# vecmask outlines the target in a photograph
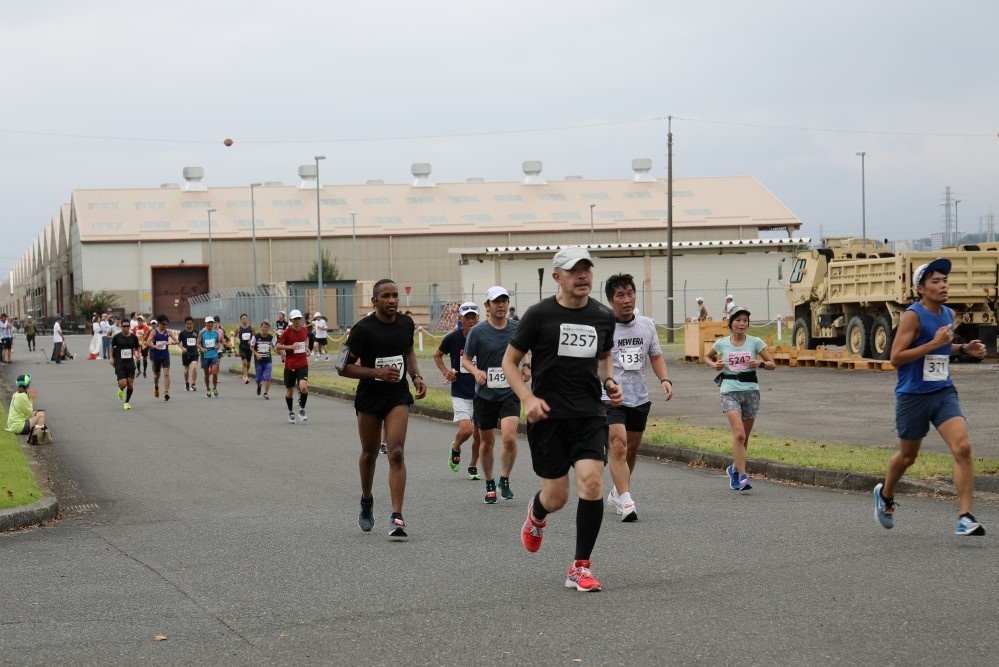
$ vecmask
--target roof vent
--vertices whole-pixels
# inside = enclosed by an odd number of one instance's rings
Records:
[[[382,179],[369,179],[366,181],[366,185],[382,185],[384,184],[384,180]]]
[[[654,183],[658,180],[649,173],[652,168],[652,160],[647,158],[642,159],[632,159],[632,168],[635,173],[633,178],[633,182],[640,183]]]
[[[481,177],[471,177],[466,179],[466,183],[481,183],[485,182],[485,179]]]
[[[298,174],[300,178],[298,189],[303,190],[313,190],[317,189],[318,183],[318,169],[316,165],[301,165],[298,169]]]
[[[204,170],[200,167],[185,167],[182,172],[185,180],[183,191],[188,192],[202,192],[207,191],[207,187],[201,182],[204,176]]]
[[[525,185],[546,185],[547,183],[540,175],[542,171],[542,161],[526,161],[522,163],[522,169],[525,176],[523,183]]]
[[[582,181],[583,177],[580,175],[570,175],[565,177],[564,181]]]
[[[179,189],[180,186],[176,183],[162,183],[160,186],[161,189]]]
[[[431,173],[431,163],[415,163],[411,165],[411,172],[414,177],[412,187],[416,188],[435,187],[435,184],[431,181],[429,177]]]

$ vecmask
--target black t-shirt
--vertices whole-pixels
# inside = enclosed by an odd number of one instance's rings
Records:
[[[611,309],[591,298],[583,308],[569,309],[559,304],[553,295],[528,308],[522,317],[510,344],[521,352],[531,352],[532,368],[532,393],[546,401],[551,409],[550,418],[557,419],[602,416],[606,414],[601,398],[602,388],[598,373],[598,354],[612,351],[614,343],[615,318]]]
[[[275,339],[274,335],[270,333],[265,334],[257,333],[254,338],[254,349],[260,356],[257,362],[263,364],[272,363],[272,352]]]
[[[198,350],[197,341],[199,332],[196,328],[189,331],[185,328],[178,333],[178,338],[183,349],[186,354],[197,356],[198,354]]]
[[[355,408],[363,412],[363,406],[389,398],[397,393],[406,395],[412,403],[408,380],[408,370],[405,366],[407,354],[414,344],[415,324],[409,316],[397,314],[392,323],[383,322],[375,316],[364,317],[352,327],[346,342],[349,352],[347,363],[353,363],[357,359],[363,367],[376,368],[392,365],[400,368],[401,380],[397,383],[388,383],[372,379],[363,379],[359,381],[355,400]]]
[[[250,351],[250,342],[254,334],[253,325],[249,325],[245,327],[241,326],[237,328],[237,334],[238,344],[241,350]]]
[[[465,371],[461,365],[461,361],[466,343],[466,338],[461,327],[447,334],[442,340],[439,346],[440,351],[449,355],[451,367],[456,373],[456,380],[451,383],[451,395],[456,398],[473,399],[475,394],[475,381],[473,375]]]
[[[115,364],[134,364],[136,358],[140,353],[140,343],[138,337],[133,333],[126,335],[122,333],[118,333],[112,339],[112,351]]]

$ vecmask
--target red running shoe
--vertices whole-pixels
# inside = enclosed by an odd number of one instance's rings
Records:
[[[578,591],[583,592],[596,592],[601,590],[601,585],[599,581],[594,578],[589,568],[590,564],[590,560],[575,560],[572,566],[569,567],[567,577],[565,584],[565,588],[574,588]]]
[[[546,525],[547,521],[538,522],[533,515],[533,507],[534,499],[532,498],[527,507],[527,516],[522,527],[521,535],[524,546],[528,551],[534,553],[540,549],[543,537],[543,530]]]

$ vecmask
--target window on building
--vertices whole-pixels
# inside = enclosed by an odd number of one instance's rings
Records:
[[[667,217],[668,213],[667,209],[647,209],[645,210],[640,210],[639,212],[642,217],[649,218],[663,218]]]
[[[435,198],[431,196],[412,196],[406,198],[407,203],[412,204],[431,204],[435,203]]]
[[[443,215],[428,215],[424,216],[418,216],[418,221],[424,224],[443,223],[447,223],[447,216]]]
[[[636,191],[632,192],[625,192],[624,197],[628,199],[649,199],[653,198],[653,193],[646,191]]]
[[[492,222],[492,216],[488,214],[467,214],[463,216],[463,221],[472,223],[483,222]]]
[[[88,204],[89,210],[118,210],[120,205],[116,202],[92,202]]]
[[[542,201],[566,201],[568,197],[564,194],[558,193],[554,193],[550,194],[540,194],[538,199]]]
[[[704,217],[712,215],[711,209],[703,208],[693,208],[689,209],[683,209],[683,214],[693,217]]]
[[[96,231],[124,231],[124,223],[120,222],[93,222],[93,229]]]
[[[503,194],[499,195],[495,195],[493,199],[497,202],[520,202],[524,200],[522,195],[514,194]]]
[[[606,193],[597,192],[599,193],[585,193],[581,194],[581,199],[588,201],[593,201],[610,200],[610,196]]]
[[[537,221],[537,216],[532,213],[511,213],[507,215],[508,220],[512,222],[528,222]]]
[[[300,199],[277,199],[272,201],[275,207],[299,207],[303,205],[303,201]]]
[[[612,211],[600,210],[598,207],[595,211],[595,217],[599,219],[621,219],[625,218],[625,214],[621,211]]]
[[[182,208],[194,208],[207,209],[212,208],[212,203],[208,201],[182,201]]]
[[[367,205],[391,205],[391,198],[387,197],[370,197],[368,198],[363,198],[362,202]]]
[[[403,218],[400,216],[376,216],[372,219],[375,224],[390,225],[403,224]]]
[[[464,195],[462,196],[451,196],[449,200],[453,203],[478,203],[480,200],[477,195]]]
[[[144,230],[168,230],[173,228],[170,221],[142,221],[140,224],[140,228]]]
[[[285,218],[281,220],[281,225],[287,227],[303,227],[313,225],[315,221],[308,218]]]
[[[135,208],[139,210],[154,209],[166,209],[166,202],[162,201],[157,201],[153,202],[135,202]]]
[[[321,205],[330,206],[346,206],[348,203],[346,199],[340,198],[321,198],[320,201]]]
[[[558,220],[578,220],[582,218],[581,214],[576,211],[561,211],[559,212],[554,212],[552,215],[553,219]]]

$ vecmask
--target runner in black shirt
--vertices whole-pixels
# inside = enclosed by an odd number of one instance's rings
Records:
[[[406,377],[411,377],[417,390],[416,399],[424,398],[427,388],[419,371],[414,345],[415,324],[411,318],[397,313],[399,296],[397,283],[383,278],[374,284],[372,302],[375,308],[374,315],[363,318],[352,327],[336,361],[337,370],[341,376],[360,379],[355,396],[355,407],[362,450],[359,462],[362,492],[359,525],[364,532],[370,531],[374,527],[372,486],[383,426],[388,447],[389,481],[392,509],[389,536],[394,539],[406,539],[407,527],[402,515],[406,478],[404,451],[410,406],[413,400]]]
[[[503,370],[512,389],[520,397],[528,422],[527,432],[534,470],[541,481],[541,491],[530,501],[520,537],[529,552],[539,551],[547,515],[562,508],[568,500],[570,467],[574,467],[578,497],[575,560],[568,570],[565,586],[582,591],[600,591],[601,585],[590,572],[590,556],[598,536],[603,514],[602,479],[607,456],[608,428],[601,393],[602,384],[611,405],[621,405],[622,387],[614,380],[611,355],[615,322],[613,311],[589,297],[593,282],[592,261],[586,248],[569,246],[555,254],[553,277],[559,285],[559,293],[529,308],[523,316],[503,359]],[[528,388],[519,371],[520,363],[529,350],[532,356],[532,388]]]
[[[117,399],[124,401],[123,407],[126,411],[131,409],[130,401],[133,391],[133,381],[136,374],[137,360],[141,355],[141,345],[137,336],[130,331],[130,320],[122,319],[122,331],[112,338],[111,349],[112,354],[109,362],[114,367],[118,385]]]
[[[182,364],[184,368],[184,373],[185,387],[186,391],[196,391],[196,380],[199,356],[198,351],[198,337],[199,331],[194,328],[194,321],[191,316],[187,316],[184,321],[186,326],[179,334],[178,338],[182,348]]]

